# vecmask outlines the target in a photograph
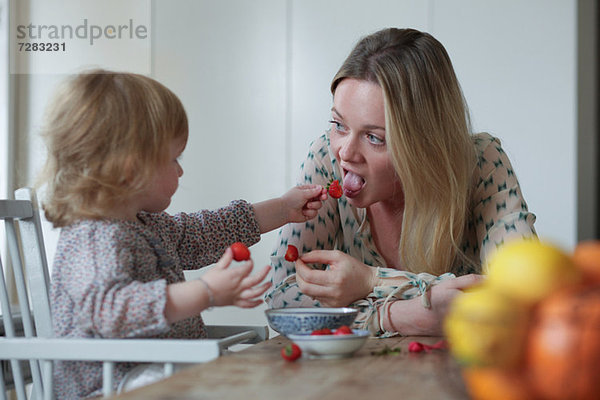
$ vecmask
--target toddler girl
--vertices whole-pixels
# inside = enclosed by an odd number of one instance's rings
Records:
[[[186,145],[188,134],[187,117],[181,102],[170,90],[152,79],[139,75],[96,70],[76,76],[64,85],[54,100],[44,134],[48,147],[48,159],[42,180],[47,186],[47,197],[43,205],[47,219],[61,230],[52,272],[51,300],[55,335],[62,337],[85,338],[201,338],[206,336],[200,312],[212,306],[236,305],[242,307],[255,307],[261,303],[260,297],[271,284],[262,282],[269,270],[268,266],[252,276],[253,264],[251,260],[229,269],[232,258],[231,244],[238,241],[250,245],[259,241],[261,234],[291,222],[302,222],[314,217],[327,195],[321,186],[310,185],[293,188],[281,197],[254,204],[238,200],[219,210],[171,215],[163,212],[169,205],[183,171],[178,160]],[[98,395],[102,384],[100,362],[57,362],[54,374],[55,396],[61,399],[78,398]],[[216,266],[197,280],[185,281],[183,271],[197,269],[215,262]],[[115,380],[117,384],[136,364],[120,362],[115,369]]]

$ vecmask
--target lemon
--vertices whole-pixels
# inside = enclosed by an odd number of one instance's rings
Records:
[[[485,284],[458,295],[452,302],[448,313],[444,321],[444,330],[453,356],[460,364],[468,366],[484,366],[505,367],[517,365],[520,361],[526,336],[529,307],[524,307],[516,300],[503,294],[489,285]]]
[[[582,275],[570,257],[556,246],[536,240],[529,239],[507,243],[496,251],[489,261],[488,267],[489,284],[527,304],[532,304],[544,298],[557,289],[578,282]]]

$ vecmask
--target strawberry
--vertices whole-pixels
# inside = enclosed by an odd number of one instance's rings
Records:
[[[327,184],[326,188],[328,192],[331,197],[337,199],[341,197],[343,193],[342,187],[341,186],[339,180],[336,179],[331,181]]]
[[[336,335],[344,335],[353,334],[353,331],[347,325],[343,325],[335,330],[333,334]]]
[[[281,354],[283,358],[287,361],[294,361],[300,357],[302,353],[302,352],[299,346],[298,346],[294,343],[287,345],[281,349]]]
[[[432,345],[428,345],[417,341],[410,342],[408,348],[409,352],[420,352],[424,351],[429,352],[430,350],[439,349],[443,349],[447,347],[447,345],[446,341],[442,340],[441,340],[436,343]]]
[[[292,262],[296,261],[298,258],[298,249],[293,245],[288,245],[287,250],[284,257],[286,261]]]
[[[238,261],[242,261],[247,260],[250,258],[250,252],[246,245],[240,242],[236,242],[231,245],[234,260]]]
[[[323,328],[321,329],[320,329],[312,331],[311,335],[331,335],[334,333],[328,328]]]

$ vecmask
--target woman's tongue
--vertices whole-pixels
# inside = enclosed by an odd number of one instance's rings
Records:
[[[362,188],[365,182],[362,177],[352,172],[348,171],[344,177],[343,182],[343,189],[346,195],[351,197],[359,192]]]

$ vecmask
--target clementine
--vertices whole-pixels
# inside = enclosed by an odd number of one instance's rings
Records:
[[[582,272],[585,282],[600,284],[600,240],[590,240],[581,242],[576,246],[573,255],[573,260],[577,267],[579,267]]]
[[[495,368],[464,368],[462,374],[468,391],[472,399],[477,400],[531,400],[536,398],[532,390],[529,386],[524,373],[520,370]]]
[[[600,399],[600,386],[598,382],[600,367],[600,299],[600,286],[588,286],[573,286],[554,294],[540,303],[533,319],[527,345],[527,367],[533,388],[546,399],[553,400],[567,399],[572,400]]]

